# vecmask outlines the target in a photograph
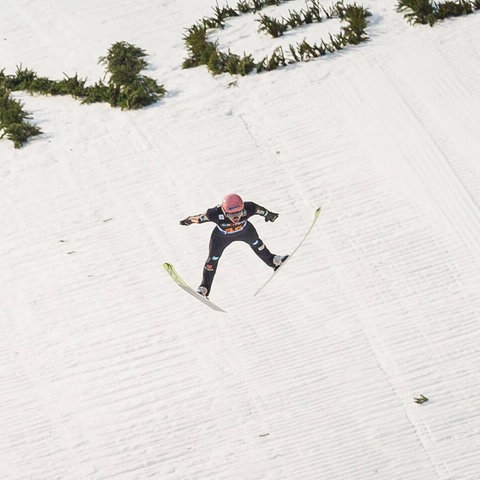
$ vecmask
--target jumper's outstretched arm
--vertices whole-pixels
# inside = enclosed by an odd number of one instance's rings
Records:
[[[181,224],[179,225],[187,226],[193,224],[198,224],[203,223],[209,221],[206,215],[207,214],[199,214],[197,215],[189,216],[179,222]]]

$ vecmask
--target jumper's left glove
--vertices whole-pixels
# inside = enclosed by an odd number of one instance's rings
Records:
[[[268,211],[267,212],[265,216],[265,222],[274,222],[278,217],[279,215],[280,214]]]
[[[190,217],[188,217],[184,219],[179,222],[181,224],[179,225],[187,226],[191,225],[193,223]]]

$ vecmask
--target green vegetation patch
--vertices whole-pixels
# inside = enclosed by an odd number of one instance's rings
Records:
[[[331,53],[344,48],[349,45],[356,45],[369,39],[366,33],[367,17],[371,15],[368,10],[355,4],[345,5],[342,1],[327,9],[321,6],[317,0],[307,0],[305,8],[299,11],[291,10],[287,18],[278,19],[260,14],[257,20],[260,25],[259,30],[267,33],[274,38],[282,36],[287,30],[327,19],[336,18],[344,21],[348,24],[342,27],[340,33],[336,35],[330,35],[328,43],[321,39],[319,44],[309,44],[306,40],[296,45],[289,45],[290,54],[287,58],[281,46],[274,50],[272,54],[257,61],[249,54],[245,53],[241,56],[231,52],[223,52],[218,49],[218,42],[212,42],[207,38],[212,29],[224,28],[226,19],[250,12],[256,13],[266,6],[282,4],[289,0],[242,0],[237,3],[236,9],[226,6],[221,8],[217,6],[213,9],[215,15],[211,17],[205,17],[189,28],[184,36],[184,40],[188,54],[183,63],[183,68],[190,68],[205,65],[212,75],[224,73],[246,75],[254,71],[259,72],[273,70],[293,63],[305,61]]]
[[[443,2],[433,2],[430,0],[398,0],[397,11],[404,13],[404,17],[411,23],[428,24],[432,26],[438,21],[443,20],[449,17],[454,17],[471,14],[476,10],[480,10],[480,0],[450,0]]]
[[[94,85],[85,101],[89,103],[100,101],[107,101],[111,106],[126,109],[137,109],[145,107],[156,102],[166,94],[166,89],[155,80],[141,74],[140,72],[149,66],[145,59],[147,55],[145,51],[126,42],[116,42],[109,50],[105,57],[100,58],[99,62],[106,66],[109,79],[106,86],[101,82]]]
[[[156,81],[140,73],[149,65],[145,59],[147,55],[144,50],[125,42],[116,42],[108,51],[107,56],[99,58],[99,63],[106,66],[105,80],[100,80],[93,85],[87,86],[86,79],[79,78],[77,74],[57,81],[42,77],[32,70],[18,66],[15,75],[5,75],[4,70],[0,72],[0,89],[1,94],[0,113],[1,124],[0,139],[5,136],[13,141],[16,148],[23,146],[29,137],[41,133],[39,128],[33,126],[26,121],[31,118],[23,110],[20,103],[10,98],[10,92],[17,91],[26,91],[31,94],[54,95],[69,95],[88,104],[100,102],[108,103],[113,107],[118,107],[122,109],[140,109],[156,102],[165,95],[166,91],[163,85],[159,85]]]
[[[72,77],[65,76],[62,80],[57,81],[39,76],[32,70],[17,67],[16,75],[4,76],[3,83],[5,87],[12,91],[24,90],[32,94],[55,95],[68,95],[82,100],[82,103],[107,102],[113,107],[119,107],[123,109],[139,109],[154,103],[164,96],[166,92],[163,86],[156,81],[139,73],[149,65],[144,58],[148,55],[143,50],[126,42],[116,42],[108,51],[107,56],[99,58],[99,63],[106,66],[107,83],[101,80],[90,86],[86,86],[86,80],[79,78],[77,74]]]
[[[21,148],[31,137],[36,136],[42,133],[39,127],[34,125],[29,122],[31,118],[29,114],[23,109],[22,103],[17,100],[11,98],[10,91],[2,83],[2,78],[4,78],[4,74],[2,70],[0,73],[0,140],[5,137],[14,143],[14,148]]]

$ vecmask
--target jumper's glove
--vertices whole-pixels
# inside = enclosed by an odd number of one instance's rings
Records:
[[[181,224],[179,225],[188,226],[190,225],[194,222],[191,219],[191,217],[188,217],[184,219],[179,222]]]
[[[278,217],[279,215],[280,214],[268,211],[267,212],[265,216],[265,222],[274,222]]]

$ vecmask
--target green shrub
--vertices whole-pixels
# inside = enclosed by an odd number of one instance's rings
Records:
[[[451,17],[459,16],[473,13],[474,10],[480,10],[480,0],[448,0],[444,2],[433,2],[430,0],[398,0],[397,11],[404,13],[404,17],[411,23],[429,24],[432,27],[436,21]]]
[[[195,24],[187,30],[187,32],[184,36],[184,40],[189,56],[183,63],[183,68],[190,68],[202,65],[207,65],[210,60],[210,57],[216,53],[218,42],[212,43],[207,40],[207,27],[199,24]]]
[[[253,11],[253,7],[251,7],[250,2],[247,0],[240,0],[237,4],[237,8],[238,12],[242,14],[249,13]]]
[[[247,75],[255,69],[256,64],[252,56],[244,53],[243,57],[233,54],[229,53],[226,63],[225,67],[227,72],[233,75],[235,74],[239,74],[243,76]]]
[[[239,0],[237,4],[237,10],[239,14],[243,14],[252,12],[255,13],[259,11],[268,6],[278,6],[283,3],[290,0]]]
[[[134,81],[138,74],[148,66],[148,64],[145,59],[147,55],[144,50],[126,42],[117,42],[110,47],[106,56],[99,59],[99,63],[105,65],[110,76],[111,82],[119,85],[128,84]]]
[[[31,137],[39,135],[42,133],[39,127],[32,125],[29,121],[31,118],[29,114],[23,110],[23,105],[18,101],[10,97],[10,90],[4,84],[0,77],[0,140],[5,137],[13,142],[15,148],[21,148],[24,144],[28,142]]]
[[[320,23],[323,20],[320,12],[321,8],[316,0],[311,0],[306,3],[307,8],[299,11],[289,10],[289,14],[287,17],[280,20],[264,15],[260,15],[260,18],[256,20],[261,24],[259,31],[265,31],[275,38],[282,36],[285,31],[316,22]]]
[[[398,12],[404,12],[404,17],[411,23],[429,24],[432,25],[435,21],[434,11],[433,6],[430,0],[399,0],[397,8]]]
[[[337,4],[340,19],[347,22],[348,26],[342,28],[341,36],[345,36],[345,44],[352,44],[354,45],[362,42],[366,40],[366,35],[365,30],[367,26],[367,17],[371,16],[370,12],[364,8],[356,5],[356,4],[345,6],[342,4]]]
[[[79,79],[77,75],[73,77],[64,76],[66,77],[59,81],[54,81],[44,77],[40,77],[32,70],[24,69],[20,65],[17,69],[15,76],[8,77],[6,84],[12,91],[26,91],[32,94],[34,93],[46,95],[70,95],[76,98],[82,98],[85,94],[85,80]]]
[[[461,0],[456,2],[454,1],[447,1],[438,4],[437,11],[437,16],[439,20],[444,19],[448,17],[453,17],[465,15],[473,13],[473,4],[466,0]]]
[[[109,77],[108,84],[109,104],[114,107],[119,107],[123,109],[139,109],[156,102],[160,98],[164,96],[166,92],[163,86],[158,84],[156,80],[149,78],[139,73],[149,65],[145,59],[147,55],[144,50],[126,42],[116,42],[109,50],[107,56],[99,58],[99,63],[106,65]],[[100,84],[95,86],[96,92],[104,94],[108,91]]]
[[[320,6],[317,0],[310,0],[306,2],[306,9],[301,9],[300,12],[293,11],[289,11],[289,17],[287,18],[287,22],[291,28],[296,28],[302,25],[306,24],[310,24],[316,22],[320,23],[323,19],[321,15],[321,10],[326,14],[326,10]]]
[[[284,32],[288,29],[288,25],[284,21],[280,21],[274,18],[264,15],[260,15],[260,18],[257,20],[260,24],[259,31],[265,31],[269,34],[274,38],[277,38],[283,35]]]
[[[213,8],[215,15],[214,17],[207,17],[203,19],[203,23],[205,27],[210,28],[224,28],[226,18],[234,17],[240,15],[234,9],[227,6],[220,8],[217,4],[217,6]]]
[[[256,64],[256,69],[257,73],[264,71],[269,71],[274,70],[282,66],[286,66],[287,62],[284,55],[283,48],[279,47],[275,49],[271,56],[266,57]]]

